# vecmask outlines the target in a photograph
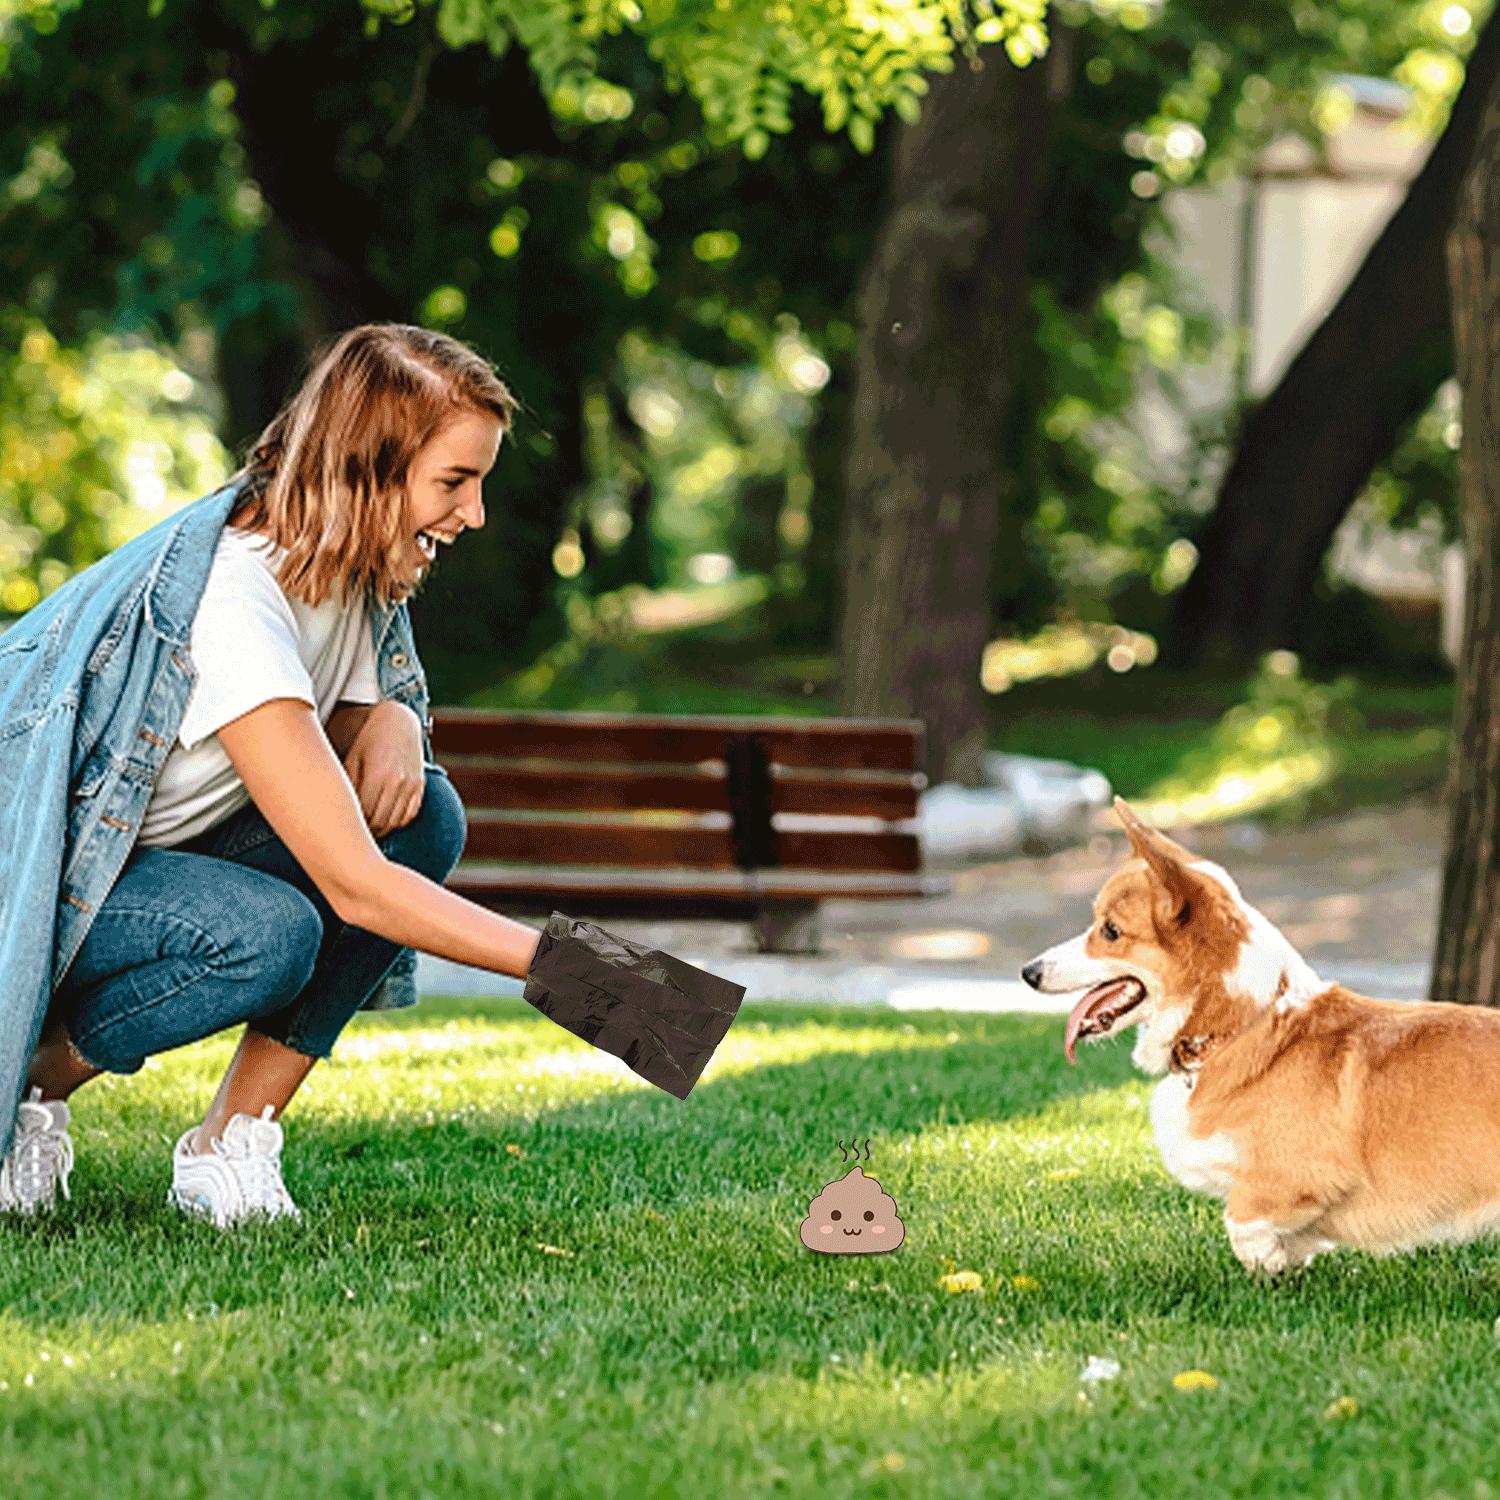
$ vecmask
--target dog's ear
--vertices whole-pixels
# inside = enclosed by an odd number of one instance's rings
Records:
[[[1172,900],[1177,923],[1185,922],[1191,914],[1195,899],[1202,891],[1201,877],[1189,868],[1195,856],[1167,836],[1143,822],[1123,798],[1115,796],[1114,804],[1135,854],[1146,862]]]

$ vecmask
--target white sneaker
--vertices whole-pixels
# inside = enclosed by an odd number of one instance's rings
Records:
[[[173,1153],[173,1186],[168,1190],[167,1203],[187,1213],[209,1218],[218,1228],[228,1228],[253,1215],[300,1219],[300,1213],[283,1184],[280,1161],[283,1138],[282,1126],[270,1118],[274,1106],[266,1105],[259,1119],[246,1113],[235,1113],[224,1128],[223,1136],[212,1139],[210,1153],[197,1154],[188,1146],[197,1126],[180,1136]]]
[[[69,1106],[62,1100],[41,1102],[41,1088],[33,1087],[28,1098],[20,1103],[11,1147],[0,1164],[0,1212],[28,1215],[55,1206],[57,1188],[61,1188],[64,1198],[70,1198],[68,1180],[74,1161],[74,1148],[67,1130],[70,1118]]]

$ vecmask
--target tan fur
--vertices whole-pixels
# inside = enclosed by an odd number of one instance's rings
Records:
[[[1189,1186],[1226,1198],[1225,1221],[1233,1249],[1247,1269],[1283,1270],[1337,1245],[1386,1252],[1500,1231],[1500,1010],[1448,1003],[1381,1001],[1318,980],[1316,990],[1286,1005],[1291,973],[1312,974],[1289,948],[1286,966],[1275,979],[1281,937],[1187,851],[1144,825],[1118,802],[1136,855],[1106,881],[1095,903],[1095,921],[1081,949],[1087,959],[1142,976],[1150,996],[1123,1024],[1172,1026],[1171,1068],[1152,1103],[1159,1144],[1170,1170]],[[1272,975],[1262,995],[1233,991],[1232,976],[1249,972]],[[1263,949],[1249,969],[1240,962],[1253,925]],[[1104,936],[1107,920],[1120,930],[1113,943]]]

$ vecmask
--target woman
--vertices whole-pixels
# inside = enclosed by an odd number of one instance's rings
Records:
[[[169,1204],[229,1227],[253,1214],[300,1217],[282,1179],[280,1114],[347,1022],[377,995],[398,957],[414,946],[480,967],[525,977],[540,947],[537,929],[492,913],[442,888],[467,833],[462,804],[444,772],[426,755],[425,682],[413,666],[420,693],[383,693],[379,679],[407,655],[385,643],[393,603],[399,607],[424,577],[441,547],[483,524],[482,480],[492,467],[518,404],[494,369],[453,338],[400,323],[350,329],[326,349],[232,480],[232,508],[220,530],[190,625],[191,689],[160,764],[96,749],[97,778],[85,773],[85,793],[153,778],[138,830],[125,802],[70,805],[68,831],[122,829],[134,842],[101,903],[66,895],[89,919],[47,1007],[0,1175],[0,1210],[29,1213],[70,1195],[69,1107],[64,1100],[100,1072],[138,1072],[146,1058],[241,1023],[249,1024],[203,1121],[182,1132],[171,1161]],[[61,620],[85,618],[86,586],[59,606],[57,622],[31,640],[5,634],[10,663],[59,656],[67,639]],[[73,696],[98,690],[119,624],[90,648],[87,667],[60,698],[54,677],[49,700],[72,706]],[[10,742],[56,713],[34,689],[35,706],[0,704]],[[180,531],[151,566],[152,590],[182,565]],[[106,602],[123,622],[136,597]]]

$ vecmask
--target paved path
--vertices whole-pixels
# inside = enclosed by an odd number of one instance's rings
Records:
[[[755,955],[742,923],[608,921],[609,930],[665,950],[747,986],[747,999],[805,999],[914,1008],[1057,1011],[1067,1004],[1035,995],[1016,978],[1021,965],[1036,953],[1087,926],[1093,895],[1126,854],[1123,834],[1101,832],[1090,844],[1042,857],[931,865],[953,876],[952,893],[924,901],[832,901],[822,908],[826,953],[814,956]],[[1395,808],[1362,811],[1286,830],[1263,830],[1252,824],[1219,825],[1184,834],[1183,843],[1229,868],[1247,897],[1283,931],[1322,975],[1384,999],[1425,997],[1434,937],[1446,816],[1438,803],[1413,801]],[[415,979],[423,994],[520,994],[522,982],[421,954]]]

